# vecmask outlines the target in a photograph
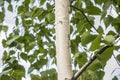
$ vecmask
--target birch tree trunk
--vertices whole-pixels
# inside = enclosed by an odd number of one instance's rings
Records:
[[[58,76],[58,80],[67,80],[71,78],[72,76],[72,68],[71,63],[70,48],[70,33],[69,18],[69,0],[55,0],[55,15],[56,31],[56,46],[57,60],[57,64]]]

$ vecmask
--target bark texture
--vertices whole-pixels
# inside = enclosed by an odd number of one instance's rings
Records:
[[[55,16],[56,32],[56,49],[57,63],[58,79],[59,80],[66,80],[71,79],[72,75],[71,59],[70,52],[70,33],[69,18],[69,6],[70,6],[69,4],[69,0],[55,0]]]

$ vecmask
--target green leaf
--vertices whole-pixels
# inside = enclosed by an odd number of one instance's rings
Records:
[[[0,25],[0,31],[2,31],[7,32],[8,30],[8,26],[4,25]]]
[[[7,45],[9,45],[21,36],[17,35],[15,35],[15,36],[7,41],[6,42]]]
[[[93,51],[100,48],[100,43],[102,35],[100,35],[102,34],[98,35],[94,41],[93,41],[91,45],[90,50]]]
[[[88,13],[90,15],[100,15],[101,11],[98,7],[94,6],[90,6],[86,9],[86,13]]]
[[[12,76],[16,78],[17,80],[21,80],[23,79],[21,78],[25,76],[25,72],[21,70],[15,70],[12,72]]]
[[[38,75],[30,74],[31,80],[42,80],[40,76]]]
[[[112,80],[118,80],[118,79],[115,75],[113,79],[112,77]]]
[[[77,60],[77,62],[80,68],[81,67],[87,62],[87,54],[84,52],[81,53],[75,53],[74,57],[76,62]]]
[[[24,22],[26,26],[30,26],[33,25],[33,21],[31,20],[25,20]]]
[[[56,75],[56,70],[54,69],[50,69],[40,72],[41,76],[44,77],[54,76],[55,73]]]
[[[87,24],[83,19],[82,21],[76,20],[80,22],[78,23],[77,24],[77,30],[81,35],[84,31],[85,33],[86,24]]]
[[[11,2],[11,0],[5,0],[10,4]]]
[[[19,23],[19,19],[17,17],[15,21],[16,27]]]
[[[96,59],[88,68],[89,69],[95,71],[96,71],[102,68],[102,65],[100,61]]]
[[[84,1],[86,4],[87,8],[94,5],[93,4],[91,1],[91,0],[84,0]]]
[[[118,56],[117,54],[117,59],[120,63],[120,54]]]
[[[120,23],[119,20],[120,22],[120,16],[117,17],[113,19],[113,24],[112,22],[113,25],[116,24]]]
[[[44,4],[46,0],[40,0],[40,5],[43,5]]]
[[[112,2],[111,0],[109,0],[105,1],[105,3],[103,5],[103,10],[105,10],[106,11],[110,6]]]
[[[28,74],[32,72],[34,69],[34,67],[29,67],[28,72]]]
[[[12,12],[13,10],[13,6],[11,4],[8,6],[8,10]]]
[[[107,11],[103,11],[101,12],[101,16],[100,20],[102,20],[106,17]]]
[[[113,53],[114,47],[111,47],[107,49],[96,59],[100,60],[100,61],[103,66],[103,68],[106,64],[106,63],[111,57]]]
[[[47,10],[48,12],[52,12],[53,8],[54,8],[51,4],[47,3],[46,6],[47,6]]]
[[[6,60],[8,63],[13,64],[13,63],[16,59],[16,57],[11,57],[10,59]]]
[[[25,0],[25,4],[29,5],[29,4],[31,0]]]
[[[9,55],[11,55],[15,54],[15,51],[14,50],[10,50]]]
[[[0,12],[0,23],[2,23],[4,19],[5,15],[4,11],[2,12]]]
[[[18,14],[19,14],[23,13],[24,9],[24,6],[22,5],[18,7]]]
[[[11,71],[13,70],[11,69],[3,71],[0,73],[0,77],[7,74]],[[1,79],[0,78],[0,80],[1,80]]]
[[[102,4],[104,0],[95,0],[95,3],[101,5]]]
[[[8,53],[5,51],[4,50],[2,58],[3,62],[8,58]]]
[[[80,77],[81,80],[99,80],[98,75],[97,76],[96,71],[90,70],[86,70]]]
[[[39,59],[41,60],[37,60],[32,66],[36,69],[39,70],[41,68],[46,64],[48,60],[47,59]],[[41,56],[39,57],[41,58]]]
[[[44,11],[42,8],[33,7],[33,10],[31,14],[31,17],[34,18],[42,15]]]
[[[97,30],[101,35],[103,32],[104,32],[102,26],[99,26]]]
[[[0,78],[0,80],[12,80],[12,78],[10,76],[6,75],[2,75]]]
[[[81,37],[81,41],[82,45],[85,45],[89,43],[95,39],[96,37],[96,35],[91,35],[89,31],[85,32],[84,32]]]
[[[8,26],[4,26],[6,25],[2,26],[2,30],[5,32],[9,31],[8,30]]]
[[[111,35],[107,35],[104,39],[105,43],[109,45],[110,45],[114,44],[115,40],[115,36]]]
[[[55,16],[54,13],[48,13],[46,16],[48,22],[50,23],[54,23]]]
[[[113,20],[113,17],[110,15],[106,16],[108,17],[104,17],[104,23],[107,28],[112,22]]]
[[[23,60],[27,61],[28,58],[27,54],[23,53],[21,53],[20,56]]]
[[[109,31],[107,34],[107,35],[111,35],[115,36],[117,34],[113,31]]]

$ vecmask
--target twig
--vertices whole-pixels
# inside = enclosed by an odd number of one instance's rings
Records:
[[[96,54],[94,57],[93,55],[93,59],[92,57],[88,62],[84,63],[86,64],[82,66],[80,70],[76,73],[75,74],[72,78],[71,80],[77,80],[77,79],[87,68],[92,62],[93,64],[93,61],[97,58]],[[110,47],[112,47],[114,45],[110,46],[108,45],[104,47],[97,52],[97,54],[101,54],[107,49]]]
[[[80,11],[85,18],[88,23],[92,26],[97,33],[98,33],[97,29],[95,27],[90,21],[83,11],[80,9],[72,5],[70,5],[70,6],[79,11]]]

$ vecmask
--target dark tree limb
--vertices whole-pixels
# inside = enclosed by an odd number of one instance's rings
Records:
[[[94,28],[94,29],[98,34],[98,32],[94,25],[93,25],[85,14],[82,10],[72,5],[69,5],[72,7],[77,10],[81,12],[81,13],[85,18],[88,23]]]
[[[97,57],[97,55],[94,55],[96,56],[92,56],[94,57],[92,58],[82,66],[80,70],[77,72],[75,74],[72,78],[71,80],[77,80],[78,77],[88,68],[91,63],[93,63],[93,60],[94,62]],[[113,46],[114,45],[109,46],[110,45],[105,46],[96,53],[100,55],[101,54],[107,49]]]

